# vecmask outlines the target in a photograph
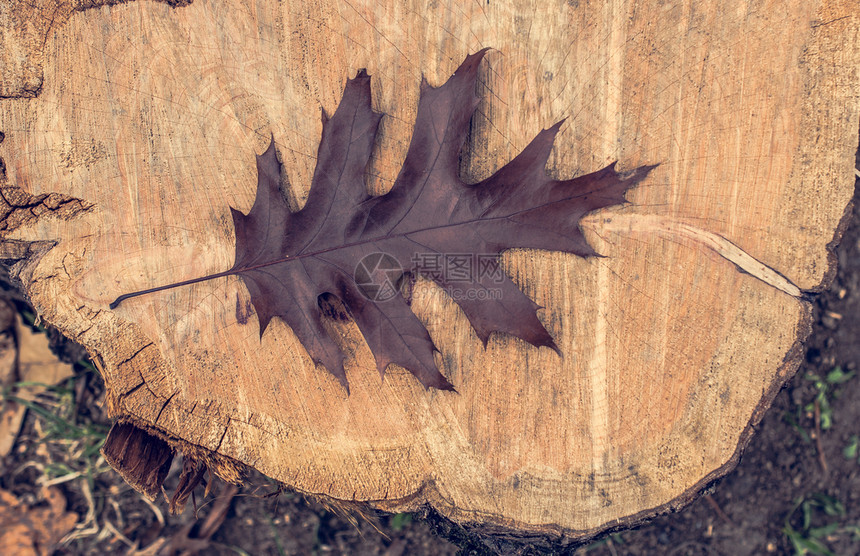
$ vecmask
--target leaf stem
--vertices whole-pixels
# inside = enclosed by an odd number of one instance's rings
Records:
[[[124,300],[147,294],[193,284],[218,278],[227,276],[236,273],[235,268],[225,271],[176,283],[156,287],[121,295],[114,300],[110,305],[110,309],[114,309],[120,305]]]

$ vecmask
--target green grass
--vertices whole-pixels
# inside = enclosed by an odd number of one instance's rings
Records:
[[[796,556],[834,556],[835,554],[828,545],[839,536],[846,535],[853,535],[855,541],[860,539],[860,527],[849,524],[844,524],[840,521],[845,517],[845,508],[836,498],[819,493],[795,500],[794,507],[785,520],[783,531],[790,543]]]
[[[808,413],[814,413],[817,405],[820,416],[820,426],[821,430],[827,430],[831,428],[833,423],[833,413],[831,405],[831,400],[839,397],[839,391],[836,387],[846,382],[855,376],[854,372],[844,372],[841,367],[837,366],[823,377],[813,373],[807,373],[804,378],[812,382],[816,392],[814,399],[804,406],[804,410]]]
[[[786,413],[784,417],[789,426],[796,431],[805,443],[810,443],[815,439],[814,434],[818,428],[822,433],[832,428],[834,420],[832,401],[838,398],[841,394],[839,386],[850,380],[855,376],[854,372],[844,372],[841,367],[837,366],[823,376],[809,372],[804,375],[804,379],[812,384],[814,391],[814,396],[808,402],[798,405],[794,414]],[[801,424],[810,420],[817,421],[811,430],[808,430]]]
[[[36,384],[29,382],[18,382],[3,389],[1,393],[4,400],[12,401],[26,408],[29,414],[16,442],[16,447],[26,459],[24,466],[35,469],[38,474],[34,483],[44,487],[63,484],[84,497],[88,510],[67,538],[95,535],[101,530],[100,522],[107,505],[106,495],[99,495],[96,482],[99,475],[112,471],[100,453],[109,429],[107,425],[90,421],[79,412],[74,387],[77,380],[84,379],[85,374],[80,374],[57,385]],[[37,395],[22,397],[21,391],[34,385],[45,389]]]
[[[394,531],[398,532],[402,530],[412,522],[412,514],[404,512],[405,513],[398,513],[390,517],[389,521],[389,525]]]
[[[852,435],[849,440],[849,442],[843,449],[843,453],[844,457],[848,460],[858,460],[858,448],[860,448],[860,440],[857,435]],[[860,463],[860,460],[857,461]]]
[[[76,377],[72,377],[60,385],[50,385],[27,382],[19,382],[10,387],[3,389],[3,398],[17,403],[27,408],[39,420],[40,442],[69,446],[69,460],[88,468],[97,467],[94,460],[100,458],[99,453],[109,429],[104,424],[84,422],[79,415],[73,387]],[[38,397],[38,402],[25,399],[15,394],[18,389],[39,385],[45,389]]]

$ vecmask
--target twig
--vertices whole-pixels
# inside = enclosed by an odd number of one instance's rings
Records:
[[[716,501],[710,494],[705,494],[704,498],[708,504],[709,504],[720,519],[733,526],[733,523],[729,516],[724,512],[720,506]]]
[[[52,486],[68,482],[76,479],[82,476],[84,474],[79,471],[51,479],[42,481],[39,482],[45,487]]]
[[[815,437],[816,449],[818,453],[818,459],[824,474],[828,473],[828,466],[823,448],[821,442],[821,413],[819,400],[815,399],[813,404],[814,408],[814,415]]]
[[[612,556],[618,556],[617,550],[616,550],[613,542],[611,538],[608,538],[607,541],[606,545]]]
[[[153,512],[162,528],[164,527],[166,523],[163,514],[158,507],[145,496],[139,496],[139,499],[143,501]]]
[[[124,535],[109,521],[105,519],[104,525],[104,529],[114,536],[114,538],[122,542],[131,548],[136,548],[136,543],[132,542],[129,538]]]
[[[121,511],[119,505],[114,498],[108,498],[108,502],[113,509],[116,516],[118,529],[125,529],[125,521]]]
[[[213,504],[211,509],[207,517],[201,525],[198,533],[199,537],[208,539],[218,530],[225,519],[228,511],[233,499],[240,489],[232,484],[225,484],[223,491]]]

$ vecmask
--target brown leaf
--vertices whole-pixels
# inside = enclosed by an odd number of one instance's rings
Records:
[[[72,365],[61,362],[49,348],[49,340],[45,334],[34,332],[30,327],[25,326],[18,315],[16,325],[18,345],[18,379],[22,382],[36,383],[49,386],[58,384],[74,375]],[[20,397],[30,400],[34,400],[36,396],[44,390],[45,386],[29,386],[20,390]]]
[[[10,453],[16,442],[26,410],[26,408],[11,400],[4,400],[0,409],[0,459]]]
[[[73,529],[78,519],[77,514],[65,511],[66,501],[57,487],[44,487],[41,492],[42,497],[48,505],[29,507],[18,500],[9,492],[0,490],[0,554],[45,556],[52,553],[55,546],[67,533]]]
[[[468,56],[445,85],[435,88],[423,81],[413,133],[403,166],[389,193],[370,197],[363,183],[382,115],[371,109],[370,76],[363,70],[347,82],[341,102],[331,119],[323,112],[323,127],[315,171],[305,207],[293,213],[280,190],[281,172],[274,142],[257,158],[258,186],[255,202],[248,215],[231,208],[236,234],[236,259],[230,271],[119,297],[110,307],[114,307],[127,297],[229,275],[238,275],[247,287],[258,318],[261,337],[273,318],[279,317],[292,329],[315,362],[320,363],[347,388],[343,351],[321,322],[320,299],[328,295],[339,299],[354,319],[372,351],[381,375],[391,363],[407,368],[426,388],[454,389],[436,367],[436,345],[400,290],[403,284],[422,276],[434,281],[460,306],[484,345],[492,332],[514,335],[536,346],[560,350],[537,316],[538,307],[501,269],[499,255],[510,248],[526,248],[559,251],[586,257],[596,255],[579,228],[581,218],[592,211],[626,202],[624,193],[646,176],[652,167],[639,167],[623,180],[614,163],[594,173],[567,180],[555,180],[544,169],[562,122],[540,132],[519,155],[486,180],[469,185],[459,176],[459,160],[473,114],[480,101],[475,92],[479,66],[485,54],[484,50]],[[237,312],[237,320],[247,322],[246,312]]]
[[[10,388],[17,380],[16,366],[17,348],[15,344],[14,330],[16,311],[12,304],[4,300],[0,300],[0,388]],[[0,404],[0,458],[9,454],[14,445],[26,410],[13,401],[2,399]]]
[[[62,362],[51,352],[46,334],[35,332],[21,321],[20,315],[16,313],[14,319],[14,329],[17,342],[17,350],[14,342],[0,340],[0,385],[10,389],[11,394],[24,400],[33,401],[49,386],[55,385],[73,376],[73,369],[71,365]],[[0,415],[0,456],[8,455],[14,445],[26,412],[26,407],[10,399],[4,399]],[[13,388],[14,384],[19,382],[28,384]]]

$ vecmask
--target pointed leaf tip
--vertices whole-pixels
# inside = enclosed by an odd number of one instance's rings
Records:
[[[490,49],[490,47],[486,47],[472,54],[466,56],[459,69],[462,68],[476,69],[480,64],[485,57],[487,53]]]
[[[452,392],[456,394],[460,394],[459,393],[456,389],[451,383],[446,380],[445,380],[444,384],[442,384],[438,386],[433,386],[436,388],[440,390],[448,391]]]

